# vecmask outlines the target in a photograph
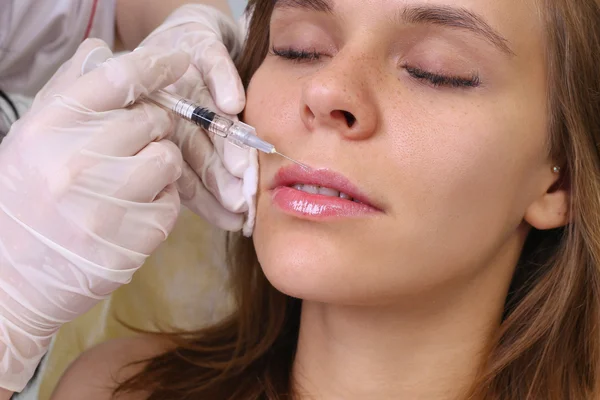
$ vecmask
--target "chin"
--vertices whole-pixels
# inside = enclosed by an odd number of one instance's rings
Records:
[[[326,287],[338,268],[335,263],[340,261],[332,249],[332,242],[331,238],[315,236],[315,227],[304,221],[285,221],[286,218],[274,218],[263,214],[257,221],[253,238],[258,260],[267,278],[276,289],[290,296],[303,299],[319,300],[324,301],[323,297],[327,292],[332,293]]]
[[[271,284],[279,291],[292,297],[310,301],[341,304],[362,304],[371,303],[374,299],[370,298],[372,294],[379,292],[373,289],[378,286],[377,280],[365,273],[364,266],[370,264],[363,258],[370,253],[364,251],[365,247],[360,245],[362,235],[356,235],[356,226],[351,229],[344,224],[327,224],[295,218],[284,214],[275,208],[259,202],[256,225],[253,238],[257,256],[264,273]]]

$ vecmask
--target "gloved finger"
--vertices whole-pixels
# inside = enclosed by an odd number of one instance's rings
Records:
[[[165,90],[176,95],[198,102],[201,99],[196,95],[197,87],[201,81],[201,77],[199,72],[193,64],[190,64],[187,71],[174,83],[166,87]]]
[[[153,202],[141,205],[136,203],[118,199],[102,202],[102,206],[99,210],[99,225],[95,230],[100,237],[118,246],[147,256],[153,252],[160,243],[164,241],[173,228],[180,210],[180,200],[175,184],[169,184],[159,192]]]
[[[172,142],[166,140],[162,140],[158,142],[152,142],[133,157],[140,167],[132,169],[128,180],[128,184],[119,191],[116,195],[117,197],[127,199],[134,202],[145,203],[152,202],[167,186],[176,182],[181,177],[183,162],[180,151]],[[140,164],[139,159],[145,160]]]
[[[208,222],[215,226],[228,231],[238,231],[242,228],[244,215],[226,210],[212,194],[205,187],[194,170],[184,161],[181,178],[176,182],[182,204],[196,214],[201,216]]]
[[[156,197],[152,203],[147,205],[147,215],[131,215],[132,219],[135,218],[135,221],[132,220],[125,225],[130,226],[130,232],[123,232],[131,238],[132,246],[137,246],[137,250],[145,254],[151,254],[160,243],[164,241],[173,229],[180,211],[180,201],[178,192],[175,183],[166,186]],[[143,241],[140,241],[139,234],[140,228],[147,232]],[[154,226],[154,229],[147,229],[148,225]],[[137,240],[132,239],[137,235]],[[156,211],[159,208],[160,212]]]
[[[153,206],[160,206],[171,207],[172,211],[171,214],[163,214],[162,219],[157,221],[163,234],[161,238],[164,241],[173,229],[177,219],[180,209],[180,199],[176,184],[177,183],[171,183],[165,187],[165,189],[157,195],[153,202]]]
[[[165,51],[165,49],[145,47],[125,55],[109,60],[94,70],[82,76],[62,94],[67,97],[75,99],[88,109],[98,112],[123,108],[132,104],[141,96],[165,87],[173,83],[183,75],[189,66],[189,57],[186,53],[176,50]]]
[[[218,137],[214,138],[214,146],[222,161],[226,169],[234,176],[238,178],[242,178],[249,165],[249,149],[241,147],[228,140]]]
[[[131,157],[116,157],[85,151],[81,151],[86,167],[80,168],[77,177],[77,186],[90,193],[100,196],[119,199],[125,201],[140,203],[151,203],[162,190],[168,185],[175,182],[181,176],[182,161],[181,154],[173,143],[164,140],[159,142],[152,142],[137,154]]]
[[[87,58],[90,53],[99,47],[105,47],[110,53],[110,49],[106,43],[99,39],[85,39],[79,46],[73,57],[62,65],[52,77],[36,95],[31,109],[36,111],[38,104],[49,96],[62,91],[67,87],[75,82],[81,75],[81,66]]]
[[[211,94],[217,107],[226,114],[235,115],[239,114],[245,108],[245,92],[237,69],[226,48],[222,42],[214,42],[205,48],[199,48],[194,51],[192,62],[201,72],[203,79]]]
[[[161,140],[171,135],[174,129],[174,119],[171,114],[159,107],[149,102],[142,101],[127,109],[113,111],[110,120],[104,120],[104,114],[90,113],[96,118],[86,123],[86,127],[92,134],[90,141],[84,148],[98,153],[120,157],[130,156],[136,154],[150,143]]]
[[[56,142],[59,147],[67,143],[73,148],[85,149],[102,154],[122,157],[131,156],[135,154],[151,142],[161,140],[173,134],[175,126],[174,117],[166,111],[150,102],[141,101],[126,109],[97,113],[86,108],[70,99],[63,97],[57,97],[52,103],[41,110],[37,113],[35,122],[46,127],[58,126],[61,121],[74,121],[67,127],[53,129],[54,135],[52,142]],[[54,154],[60,154],[61,148],[54,149]]]
[[[243,183],[241,179],[231,174],[224,165],[220,156],[204,131],[198,130],[193,126],[189,127],[178,127],[186,132],[182,135],[183,141],[177,143],[182,153],[183,158],[196,174],[204,185],[223,206],[227,210],[233,212],[242,212],[246,211],[242,193]],[[215,138],[216,142],[220,138]],[[248,159],[247,153],[245,158]]]

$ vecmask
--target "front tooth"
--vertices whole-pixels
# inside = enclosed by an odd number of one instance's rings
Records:
[[[302,185],[302,191],[312,194],[318,194],[319,192],[319,186],[313,185]]]
[[[341,193],[333,189],[325,187],[320,187],[318,193],[322,195],[333,197],[338,197],[340,194]]]
[[[340,198],[350,200],[351,198],[350,196],[344,193],[340,192],[339,196]]]
[[[292,186],[293,188],[297,190],[302,191],[304,185],[300,184],[296,184]]]

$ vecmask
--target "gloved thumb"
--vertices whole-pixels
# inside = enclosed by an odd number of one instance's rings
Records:
[[[243,86],[237,69],[226,47],[220,42],[215,42],[203,49],[198,48],[193,57],[193,63],[200,72],[210,92],[217,107],[223,112],[230,115],[237,115],[245,108],[245,95]]]
[[[72,85],[81,75],[82,66],[87,60],[89,55],[98,52],[98,50],[103,50],[103,54],[112,54],[107,44],[103,41],[99,39],[85,39],[79,46],[72,58],[63,64],[52,77],[36,95],[36,100],[32,106],[32,110],[36,110],[39,102],[43,102],[49,95],[62,92],[66,88]]]

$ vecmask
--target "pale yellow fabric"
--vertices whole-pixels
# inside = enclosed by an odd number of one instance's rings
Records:
[[[132,282],[116,291],[109,300],[101,303],[89,312],[60,330],[48,355],[48,359],[42,372],[42,380],[39,393],[39,400],[47,400],[67,366],[85,350],[103,341],[132,334],[117,322],[115,315],[136,327],[151,329],[156,327],[155,323],[187,329],[194,329],[215,322],[231,310],[232,300],[226,285],[227,274],[224,259],[224,243],[225,233],[211,226],[188,210],[183,209],[176,226],[167,240],[136,274]]]

